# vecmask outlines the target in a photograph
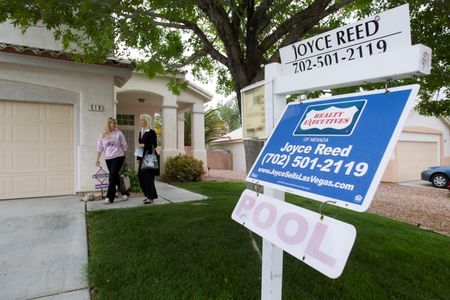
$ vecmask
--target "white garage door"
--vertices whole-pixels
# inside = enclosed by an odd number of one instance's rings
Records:
[[[437,155],[438,143],[434,142],[421,142],[399,141],[396,147],[396,156],[398,160],[398,182],[417,180],[420,180],[420,173],[428,167],[437,165],[439,161]]]
[[[56,195],[73,194],[74,169],[73,142],[73,106],[65,105],[34,103],[25,103],[0,100],[0,199],[47,196]]]

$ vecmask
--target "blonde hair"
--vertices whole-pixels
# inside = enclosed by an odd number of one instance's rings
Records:
[[[104,138],[105,138],[112,132],[110,128],[110,124],[113,123],[117,126],[117,120],[114,118],[111,117],[107,119],[107,122],[104,130],[103,137]]]
[[[144,121],[146,124],[145,128],[147,128],[145,129],[151,128],[152,121],[152,117],[150,115],[146,114],[141,114],[140,117],[140,119]]]

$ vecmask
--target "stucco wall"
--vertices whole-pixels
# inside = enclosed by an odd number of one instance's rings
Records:
[[[210,145],[211,149],[221,149],[229,151],[232,155],[233,165],[233,170],[236,171],[246,171],[245,154],[244,146],[243,142],[232,142],[228,143],[223,143]]]
[[[52,68],[45,68],[46,59],[39,59],[43,62],[41,67],[0,62],[0,80],[5,85],[16,83],[20,83],[23,87],[8,95],[8,99],[3,99],[0,91],[0,100],[40,101],[54,103],[72,103],[75,107],[75,147],[74,151],[75,157],[75,185],[76,192],[93,190],[93,183],[92,174],[96,173],[95,158],[96,153],[95,148],[97,138],[104,128],[107,118],[114,115],[114,105],[115,97],[113,76],[80,72],[71,70],[69,63],[65,65],[66,70],[60,70]],[[47,88],[48,101],[41,95],[39,99],[35,99],[28,94],[33,93],[35,85]],[[104,112],[88,112],[88,104],[99,104],[104,106]],[[68,91],[68,95],[78,96],[71,99],[63,99],[64,95],[61,91]],[[58,102],[57,97],[62,97]]]
[[[146,91],[159,95],[166,98],[166,101],[171,101],[167,99],[171,99],[173,102],[169,104],[176,105],[176,96],[174,95],[168,90],[166,85],[168,81],[166,78],[160,77],[156,77],[150,80],[143,74],[134,72],[132,78],[122,87],[116,89],[118,93],[124,92],[135,91],[139,92]]]
[[[22,31],[7,21],[8,22],[0,23],[0,32],[1,42],[25,46],[59,51],[63,49],[62,45],[59,41],[55,41],[53,31],[47,30],[43,24],[39,23],[35,26],[29,27],[22,35]]]
[[[439,131],[443,133],[442,137],[443,139],[443,151],[442,156],[446,157],[450,159],[450,128],[443,121],[438,118],[434,117],[427,117],[419,115],[416,111],[412,111],[409,116],[406,123],[405,127],[417,126],[421,126],[430,128]]]
[[[207,153],[208,169],[221,170],[233,170],[232,155],[230,152],[220,149],[215,149],[213,150],[211,149],[207,151]]]
[[[397,162],[394,158],[393,160],[394,155],[393,155],[388,163],[382,178],[381,181],[386,182],[397,182],[398,174],[398,169]],[[395,155],[395,151],[394,149],[394,153]]]

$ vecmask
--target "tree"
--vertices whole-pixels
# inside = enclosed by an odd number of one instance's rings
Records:
[[[428,100],[441,87],[449,87],[448,57],[449,31],[449,2],[445,0],[305,0],[174,0],[170,1],[154,0],[139,1],[101,0],[73,0],[69,1],[51,0],[0,0],[0,22],[9,18],[24,29],[42,20],[48,28],[56,30],[56,35],[69,50],[72,44],[84,50],[81,59],[88,61],[96,61],[106,57],[113,51],[119,56],[126,55],[124,48],[140,49],[143,59],[137,63],[139,68],[151,77],[157,74],[167,74],[173,77],[170,87],[175,93],[181,84],[174,77],[185,66],[190,66],[194,75],[200,80],[207,81],[213,73],[218,73],[218,90],[227,94],[235,90],[240,108],[240,90],[251,83],[263,78],[263,65],[279,61],[279,48],[315,34],[340,26],[352,17],[364,17],[406,2],[410,3],[412,15],[413,40],[431,46],[434,52],[432,76],[408,80],[422,83],[422,104],[428,113],[438,114]]]
[[[156,113],[154,119],[154,129],[157,135],[157,141],[158,145],[161,145],[162,129],[162,120],[161,115],[160,113]]]
[[[219,103],[216,108],[219,116],[225,123],[227,127],[227,132],[230,132],[237,129],[241,126],[241,121],[239,109],[237,105],[237,101],[233,98],[234,99],[225,100]]]
[[[216,109],[210,109],[205,112],[204,120],[205,126],[205,143],[207,144],[214,140],[223,135],[227,133],[227,128],[225,122],[220,118]],[[186,112],[184,116],[184,120],[185,146],[191,146],[191,112]]]
[[[412,44],[423,44],[429,46],[433,52],[433,56],[432,71],[430,75],[419,78],[413,78],[401,81],[397,84],[410,84],[419,82],[421,85],[421,100],[416,108],[420,114],[430,116],[435,115],[450,116],[450,70],[449,66],[450,58],[450,53],[445,45],[450,45],[450,16],[449,18],[450,5],[450,1],[440,0],[427,1],[421,0],[392,0],[384,1],[380,6],[380,10],[386,10],[400,5],[406,3],[410,3],[411,16]],[[434,98],[438,93],[443,93],[446,99],[438,101]]]

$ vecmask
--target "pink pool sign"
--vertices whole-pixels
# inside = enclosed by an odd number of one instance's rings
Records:
[[[356,238],[356,231],[354,226],[326,216],[321,219],[321,215],[294,205],[284,202],[262,194],[258,195],[250,190],[244,190],[232,214],[232,219],[239,223],[320,272],[331,278],[338,278],[342,273]]]

